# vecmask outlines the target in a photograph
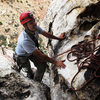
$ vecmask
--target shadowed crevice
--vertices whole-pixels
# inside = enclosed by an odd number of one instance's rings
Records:
[[[83,19],[84,17],[88,19],[100,19],[100,13],[97,12],[100,12],[100,0],[98,3],[89,5],[90,6],[87,6],[85,10],[80,14],[79,14],[78,18],[79,18]]]

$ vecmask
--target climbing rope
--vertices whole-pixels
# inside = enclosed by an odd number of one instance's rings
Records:
[[[85,40],[81,42],[80,42],[76,45],[72,46],[72,48],[64,52],[53,57],[54,58],[55,58],[62,55],[66,53],[68,53],[67,56],[67,60],[71,62],[76,61],[75,64],[77,64],[78,70],[78,71],[74,76],[72,79],[71,84],[71,88],[75,91],[77,91],[81,89],[85,86],[95,78],[100,78],[100,51],[98,55],[97,53],[100,49],[100,45],[96,47],[95,44],[96,40],[100,39],[100,35],[98,35],[97,38],[90,40],[92,41]],[[86,81],[86,82],[82,84],[80,88],[76,89],[73,87],[73,84],[74,80],[79,73],[82,69],[87,69],[85,68],[91,69],[90,79]],[[73,56],[76,58],[73,59],[69,59]]]

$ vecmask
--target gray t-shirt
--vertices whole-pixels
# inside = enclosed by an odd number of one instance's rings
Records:
[[[26,30],[22,31],[22,32],[19,37],[18,40],[16,50],[17,55],[24,56],[28,56],[32,54],[37,48],[35,45],[34,41],[33,41],[25,31]],[[36,30],[34,35],[38,41],[38,34],[41,34],[45,31],[43,30],[38,26],[37,27],[37,32]]]

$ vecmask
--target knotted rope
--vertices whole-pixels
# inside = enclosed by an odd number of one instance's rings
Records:
[[[67,60],[71,62],[76,61],[75,64],[77,64],[78,70],[78,71],[74,76],[71,82],[71,88],[75,91],[77,91],[81,89],[85,86],[91,81],[95,78],[100,78],[100,52],[98,53],[97,53],[100,49],[100,45],[96,47],[95,45],[95,41],[99,39],[100,39],[100,35],[98,35],[97,38],[93,39],[90,41],[85,40],[81,42],[80,42],[76,45],[72,46],[72,48],[64,52],[53,57],[54,58],[55,58],[62,55],[66,53],[68,53],[67,56]],[[75,78],[82,69],[86,69],[87,68],[94,70],[91,72],[91,74],[90,79],[83,84],[80,88],[76,89],[73,87],[73,82]],[[74,59],[70,59],[71,57],[72,56],[77,57]]]

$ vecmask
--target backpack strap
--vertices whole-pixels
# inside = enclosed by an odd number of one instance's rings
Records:
[[[39,47],[39,45],[38,41],[34,35],[35,34],[32,34],[28,32],[25,30],[25,31],[28,35],[34,42],[36,47]]]

